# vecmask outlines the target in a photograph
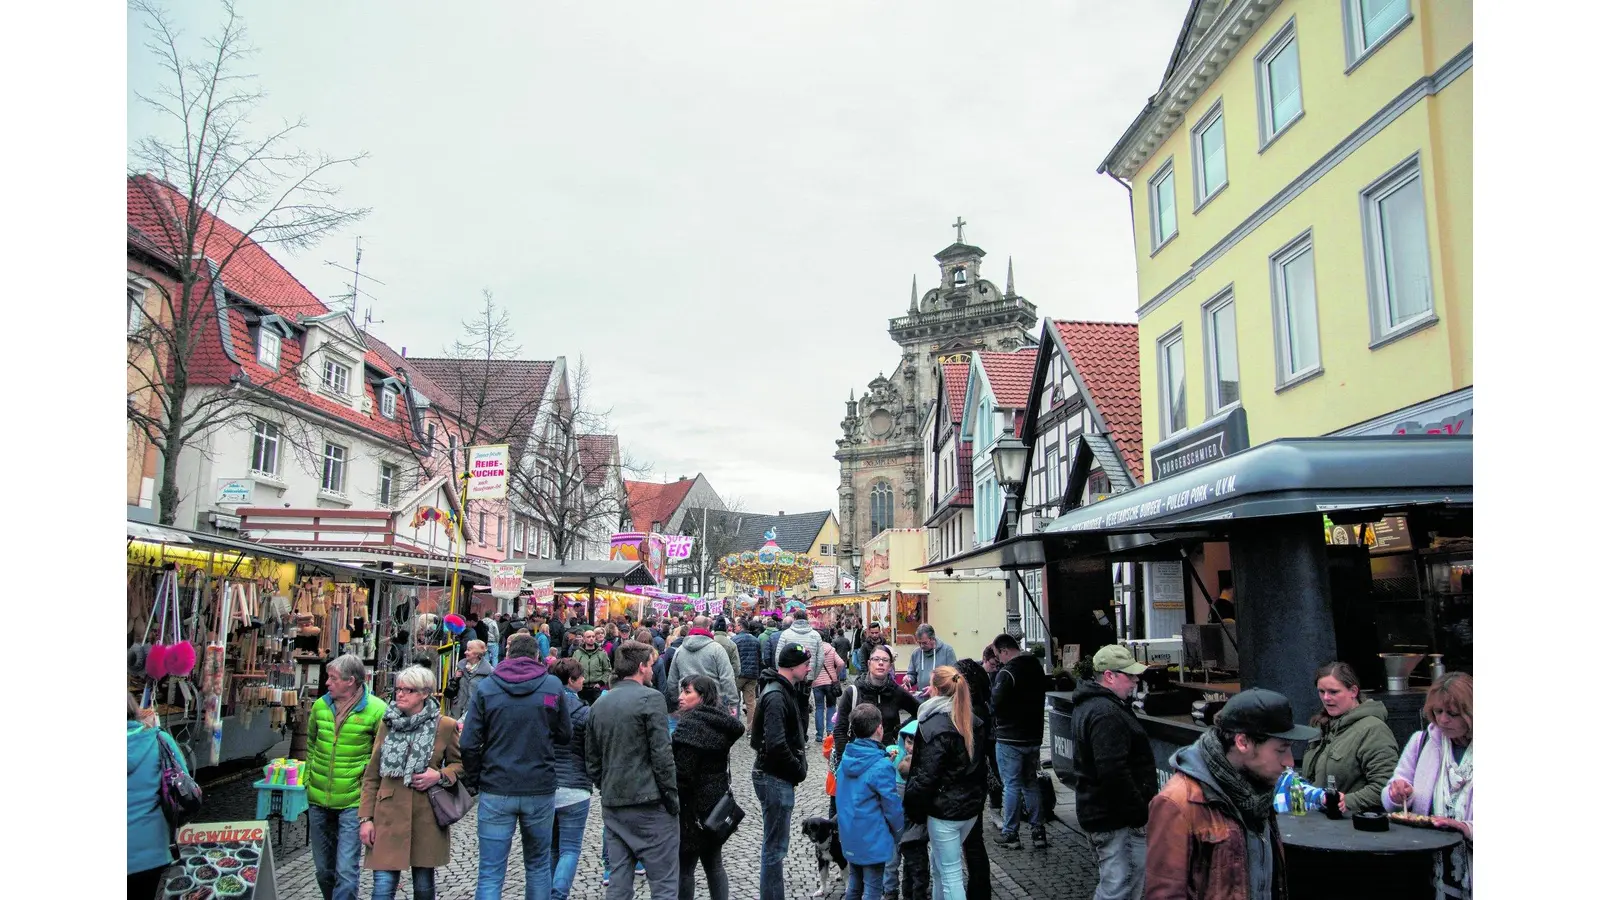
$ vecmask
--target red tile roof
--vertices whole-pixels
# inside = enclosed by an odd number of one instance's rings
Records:
[[[1010,353],[980,352],[974,356],[985,372],[998,407],[1017,409],[1025,408],[1031,391],[1037,349],[1031,348]]]
[[[585,484],[597,487],[604,485],[610,468],[620,464],[620,451],[617,436],[604,434],[579,436],[579,449],[580,465],[584,475]]]
[[[973,503],[972,444],[971,440],[963,440],[959,442],[957,453],[957,475],[958,489],[951,505],[971,507]]]
[[[685,478],[678,481],[664,484],[651,482],[624,481],[634,531],[639,532],[651,530],[652,523],[659,522],[664,528],[685,498],[697,479]]]
[[[1056,326],[1073,364],[1083,380],[1085,388],[1111,430],[1111,436],[1136,482],[1144,483],[1144,466],[1140,396],[1140,369],[1137,325],[1128,323],[1061,321]]]
[[[515,443],[525,439],[542,407],[554,366],[552,361],[457,359],[420,357],[406,357],[408,372],[417,372],[430,379],[440,392],[440,396],[428,395],[429,399],[442,403],[462,421],[464,428],[478,433],[463,436],[470,441],[505,440]]]
[[[408,414],[404,404],[398,405],[396,419],[383,418],[376,389],[363,372],[354,373],[373,409],[366,414],[302,387],[295,374],[303,358],[300,339],[283,340],[277,370],[257,363],[255,341],[243,309],[230,303],[225,316],[235,360],[229,358],[221,339],[210,291],[200,299],[203,308],[189,369],[191,384],[209,386],[226,385],[234,375],[246,375],[254,386],[395,441],[407,441]],[[199,251],[214,263],[225,265],[220,279],[227,292],[298,325],[300,318],[326,315],[330,310],[261,246],[223,220],[201,210],[197,232]],[[170,184],[142,175],[127,178],[127,210],[130,246],[165,257],[168,264],[177,259],[180,234],[171,218],[188,207],[181,193]],[[369,349],[364,358],[365,367],[386,378],[395,374],[378,353]]]
[[[962,421],[967,384],[970,367],[968,363],[945,363],[942,368],[950,419],[953,425],[959,426]]]

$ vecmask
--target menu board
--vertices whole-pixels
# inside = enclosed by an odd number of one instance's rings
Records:
[[[1149,565],[1149,593],[1152,609],[1161,610],[1184,610],[1186,606],[1183,565],[1179,562],[1157,562]]]
[[[1376,555],[1406,552],[1414,548],[1405,516],[1388,516],[1375,523],[1366,523],[1347,525],[1335,525],[1325,516],[1325,541],[1331,545],[1347,545],[1363,540],[1370,553]]]
[[[268,821],[235,821],[231,822],[192,823],[177,829],[176,836],[178,862],[167,878],[158,897],[182,900],[277,900]]]

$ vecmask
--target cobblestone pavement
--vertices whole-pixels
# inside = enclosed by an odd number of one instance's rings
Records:
[[[1097,880],[1090,846],[1077,827],[1070,788],[1058,784],[1058,817],[1064,821],[1049,824],[1050,848],[1003,850],[993,844],[999,833],[991,811],[985,824],[995,900],[1021,900],[1025,898],[1089,898]],[[735,795],[748,816],[723,850],[734,898],[757,897],[761,836],[761,814],[749,777],[753,754],[746,739],[733,750],[732,765]],[[828,805],[819,755],[813,756],[811,775],[797,790],[794,826],[786,868],[787,896],[793,900],[807,900],[818,887],[811,847],[799,833],[799,823],[807,816],[826,815]],[[283,852],[274,847],[280,899],[287,900],[320,900],[303,819],[285,826]],[[476,814],[471,814],[452,830],[452,863],[436,873],[438,900],[459,900],[473,897],[477,864]],[[209,788],[202,820],[216,821],[254,818],[255,798],[249,777]],[[606,894],[601,884],[600,823],[597,800],[589,816],[584,849],[571,897],[598,900]],[[520,838],[514,838],[506,878],[505,899],[518,900],[524,895]],[[827,900],[843,898],[844,880],[836,878]],[[635,881],[635,897],[648,898],[648,888],[642,875]],[[364,870],[360,897],[371,897],[371,874]],[[399,897],[411,897],[409,877],[403,877]],[[707,896],[703,872],[697,881],[697,896]]]

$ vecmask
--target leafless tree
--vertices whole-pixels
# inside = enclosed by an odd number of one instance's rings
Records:
[[[682,561],[683,569],[697,579],[700,593],[711,591],[716,581],[719,562],[738,545],[739,532],[746,510],[742,498],[730,497],[724,501],[724,509],[690,509],[685,513],[680,529],[681,533],[695,538],[689,557]]]
[[[171,271],[177,290],[157,290],[156,309],[129,331],[129,394],[152,398],[152,403],[129,402],[128,419],[161,454],[160,522],[173,524],[180,499],[177,472],[180,451],[213,429],[234,423],[269,394],[261,383],[238,377],[226,388],[196,383],[201,349],[219,342],[219,306],[226,307],[229,270],[240,250],[254,245],[305,248],[369,212],[338,205],[337,190],[324,179],[333,171],[358,162],[364,155],[335,157],[295,146],[306,126],[302,119],[258,130],[252,120],[264,95],[244,66],[252,53],[243,22],[230,2],[223,2],[224,22],[219,32],[203,41],[203,51],[189,56],[168,12],[153,3],[135,0],[131,8],[145,19],[149,50],[159,61],[164,83],[136,97],[161,117],[164,133],[146,136],[130,148],[131,187],[153,213],[142,218],[138,244]],[[224,218],[238,230],[218,228]],[[296,378],[298,373],[285,371],[279,378]]]
[[[514,465],[510,491],[515,505],[541,523],[551,536],[553,556],[562,561],[581,557],[584,546],[599,544],[620,528],[628,506],[622,484],[624,477],[640,478],[647,473],[647,467],[623,451],[614,471],[595,471],[593,461],[584,459],[583,437],[611,434],[609,410],[595,407],[590,396],[591,375],[581,356],[575,368],[569,368],[563,396],[558,394],[520,454],[513,448]],[[609,470],[613,463],[602,463]]]

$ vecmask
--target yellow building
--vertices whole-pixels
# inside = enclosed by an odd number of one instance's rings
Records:
[[[1282,436],[1431,431],[1471,434],[1472,331],[1472,4],[1464,0],[1194,0],[1159,89],[1100,166],[1131,189],[1138,278],[1142,403],[1150,479]]]

